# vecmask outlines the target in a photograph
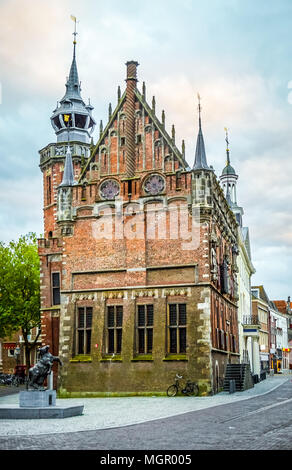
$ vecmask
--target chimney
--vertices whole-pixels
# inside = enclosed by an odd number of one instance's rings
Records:
[[[126,174],[128,178],[132,178],[135,174],[135,95],[134,91],[136,87],[137,81],[137,70],[138,62],[134,61],[128,61],[126,64],[127,68],[126,89],[126,130],[125,134],[126,138]]]
[[[291,297],[289,296],[288,296],[287,305],[287,313],[290,314],[292,313],[291,310],[291,299],[290,301]]]

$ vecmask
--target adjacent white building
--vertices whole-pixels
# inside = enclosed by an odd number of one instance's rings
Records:
[[[220,182],[227,200],[236,218],[238,225],[238,239],[239,243],[238,248],[237,265],[238,271],[237,275],[238,291],[238,318],[239,344],[240,356],[241,362],[250,362],[251,370],[254,374],[260,374],[259,338],[258,329],[252,328],[248,326],[253,326],[254,320],[252,313],[251,280],[251,276],[256,272],[251,260],[251,253],[248,227],[243,227],[243,216],[244,212],[242,207],[238,206],[237,201],[237,193],[236,189],[238,176],[230,163],[230,158],[228,136],[226,132],[227,154],[227,161],[220,177]]]

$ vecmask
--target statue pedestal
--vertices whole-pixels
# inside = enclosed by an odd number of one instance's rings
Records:
[[[21,391],[19,395],[19,407],[27,407],[31,408],[34,407],[38,407],[42,408],[52,406],[56,406],[56,390],[46,390],[42,391],[36,390],[28,390],[26,391]]]
[[[73,403],[69,400],[61,400],[60,404],[56,404],[56,390],[46,390],[42,391],[38,390],[27,390],[19,392],[19,404],[0,405],[0,419],[48,419],[65,418],[75,416],[79,416],[83,414],[84,405]]]

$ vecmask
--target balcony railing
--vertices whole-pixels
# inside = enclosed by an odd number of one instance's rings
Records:
[[[243,317],[242,324],[245,325],[260,325],[260,323],[258,315],[246,315],[244,316]]]
[[[248,350],[243,350],[242,355],[242,364],[248,364],[250,363],[249,358]]]

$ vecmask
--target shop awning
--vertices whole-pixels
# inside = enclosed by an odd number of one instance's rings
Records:
[[[16,348],[16,343],[4,343],[3,346],[5,350],[14,349]]]

